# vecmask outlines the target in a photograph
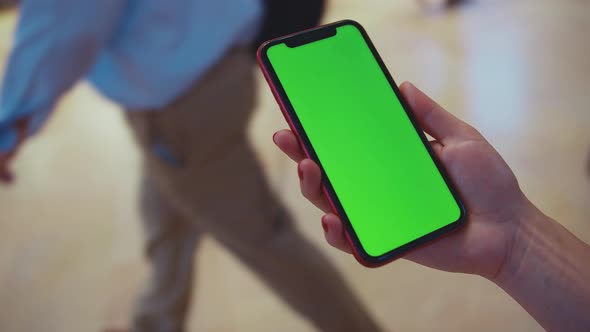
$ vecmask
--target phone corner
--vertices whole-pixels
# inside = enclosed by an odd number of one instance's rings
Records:
[[[266,54],[267,49],[268,51],[268,46],[271,41],[265,41],[259,45],[256,51],[256,58],[257,62],[260,67],[263,67],[264,63],[263,62],[263,58]]]
[[[351,247],[352,254],[359,264],[367,268],[371,268],[372,269],[380,267],[387,264],[395,259],[392,259],[383,261],[379,261],[378,259],[373,257],[369,255],[361,249],[356,246],[349,235],[348,230],[345,233],[350,249]]]
[[[457,219],[454,223],[458,227],[460,227],[467,223],[467,211],[465,206],[460,198],[457,199],[457,203],[459,210],[459,215]]]
[[[362,25],[357,21],[353,19],[348,19],[348,18],[336,22],[337,24],[342,25],[352,25],[356,27],[361,27],[362,29]]]
[[[352,19],[343,19],[345,20],[341,20],[335,23],[338,26],[345,26],[347,25],[355,27],[358,30],[364,33],[366,33],[366,31],[364,27],[357,21]]]
[[[380,260],[376,258],[374,259],[376,260],[371,259],[371,260],[367,259],[361,254],[358,252],[356,248],[353,248],[353,255],[357,261],[358,262],[362,265],[367,268],[374,269],[381,267],[390,263],[398,259],[400,257],[394,257],[386,259]]]

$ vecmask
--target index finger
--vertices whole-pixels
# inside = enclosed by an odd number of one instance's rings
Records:
[[[276,132],[273,136],[273,140],[276,145],[286,154],[294,161],[298,163],[306,158],[305,154],[298,141],[295,135],[289,130],[285,129]]]

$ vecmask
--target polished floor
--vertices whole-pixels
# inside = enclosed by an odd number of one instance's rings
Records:
[[[414,0],[332,0],[326,21],[352,17],[365,25],[397,81],[412,80],[457,115],[478,127],[508,161],[530,199],[584,240],[590,242],[590,178],[588,168],[590,148],[590,43],[590,1],[570,0],[473,1],[452,11],[424,10]],[[98,96],[86,83],[80,84],[62,99],[46,129],[25,146],[14,165],[18,176],[15,186],[0,188],[0,331],[100,331],[107,327],[125,327],[137,290],[147,271],[141,255],[140,224],[136,206],[139,158],[116,106]],[[252,123],[251,135],[275,188],[297,218],[299,227],[336,262],[368,307],[386,328],[397,331],[538,331],[542,330],[508,295],[481,278],[435,271],[401,260],[380,269],[368,270],[324,243],[318,213],[299,195],[294,165],[275,149],[270,139],[276,129],[286,127],[269,92],[260,79],[260,107]],[[294,314],[243,266],[210,239],[199,250],[194,300],[189,323],[190,331],[312,331],[311,325]],[[7,58],[16,13],[5,13],[0,16],[0,60]]]

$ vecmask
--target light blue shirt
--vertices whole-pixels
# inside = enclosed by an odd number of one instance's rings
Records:
[[[22,0],[20,8],[20,15],[15,37],[15,42],[6,67],[0,97],[0,152],[9,150],[16,143],[15,120],[28,119],[32,133],[37,131],[49,114],[59,97],[81,78],[85,77],[105,96],[128,108],[140,109],[161,107],[172,101],[197,80],[230,48],[240,43],[247,44],[254,38],[262,16],[262,5],[259,0]]]

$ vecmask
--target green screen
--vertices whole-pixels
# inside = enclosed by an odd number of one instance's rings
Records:
[[[335,36],[295,47],[289,47],[284,43],[271,46],[267,52],[269,60],[316,154],[365,252],[370,255],[377,257],[458,220],[460,216],[460,209],[398,99],[360,31],[355,25],[338,26]]]

